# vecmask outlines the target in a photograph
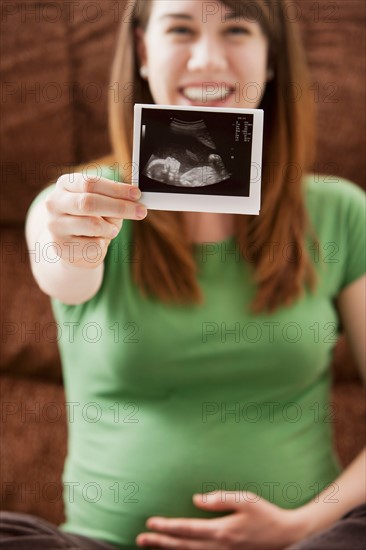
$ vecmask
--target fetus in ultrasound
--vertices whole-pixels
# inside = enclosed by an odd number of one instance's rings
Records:
[[[151,155],[143,171],[144,175],[151,179],[175,186],[190,187],[200,187],[215,184],[230,178],[230,174],[226,169],[223,161],[217,150],[214,142],[203,120],[188,122],[173,118],[169,126],[167,146],[159,148]]]

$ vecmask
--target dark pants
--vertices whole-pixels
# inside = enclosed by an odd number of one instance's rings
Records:
[[[117,547],[105,542],[87,537],[67,533],[62,531],[56,526],[43,519],[27,514],[22,514],[14,512],[0,512],[0,550],[54,550],[58,549],[69,550],[116,550]],[[125,546],[125,550],[134,549],[137,546]]]
[[[348,512],[337,522],[333,526],[328,529],[288,547],[286,550],[364,550],[366,547],[366,504],[361,504]]]
[[[86,537],[64,533],[55,526],[44,520],[30,515],[11,512],[0,512],[0,549],[5,550],[54,550],[58,549],[71,550],[117,550],[114,546],[107,543]],[[364,550],[366,546],[366,505],[364,504],[351,510],[329,529],[289,547],[285,550]],[[126,547],[126,550],[136,546]]]

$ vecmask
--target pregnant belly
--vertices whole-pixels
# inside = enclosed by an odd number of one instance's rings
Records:
[[[220,416],[204,421],[201,415],[197,418],[192,401],[189,411],[170,410],[170,415],[153,410],[141,412],[138,423],[100,423],[87,432],[74,424],[73,428],[72,443],[64,474],[64,483],[74,483],[72,499],[66,490],[64,494],[67,520],[64,526],[66,530],[100,538],[118,544],[133,544],[137,535],[145,530],[145,522],[152,514],[173,517],[212,517],[223,515],[204,512],[193,505],[192,494],[213,491],[238,491],[243,499],[247,489],[285,508],[299,507],[314,496],[314,492],[337,477],[338,469],[324,440],[324,433],[316,432],[313,422],[309,418],[309,432],[312,440],[305,436],[306,428],[303,423],[297,426],[263,422],[236,422],[232,415],[223,423]],[[295,433],[297,429],[302,433],[298,438]]]
[[[138,427],[136,432],[140,432],[141,438],[130,429],[129,437],[119,438],[113,441],[95,444],[93,450],[84,443],[84,453],[78,452],[77,456],[70,455],[65,468],[63,479],[67,488],[71,487],[73,493],[70,499],[69,489],[64,493],[67,522],[63,525],[64,530],[104,539],[112,543],[133,544],[137,535],[145,530],[146,519],[154,514],[171,517],[215,517],[215,514],[203,512],[194,506],[192,500],[193,494],[211,491],[225,483],[229,489],[233,489],[229,478],[238,478],[238,473],[226,452],[215,444],[216,452],[206,443],[191,437],[186,433],[172,432],[163,434],[161,429],[155,435],[150,429],[144,434]],[[224,460],[231,463],[231,475],[227,475]]]

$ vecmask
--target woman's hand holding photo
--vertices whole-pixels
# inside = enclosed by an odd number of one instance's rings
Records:
[[[138,203],[142,192],[136,187],[129,184],[116,182],[99,176],[85,177],[80,173],[66,174],[59,178],[54,189],[46,199],[46,207],[49,214],[47,228],[52,238],[62,252],[62,261],[66,264],[88,269],[95,268],[104,261],[110,242],[118,235],[123,223],[123,219],[129,219],[140,220],[146,217],[147,211],[143,205]],[[90,245],[92,243],[102,251],[97,261],[91,261],[85,253],[85,246]]]

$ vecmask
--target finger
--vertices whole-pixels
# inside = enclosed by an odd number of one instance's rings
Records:
[[[73,216],[66,214],[53,219],[49,223],[49,229],[54,233],[58,235],[68,237],[71,235],[75,236],[94,237],[98,237],[108,239],[112,239],[116,237],[120,228],[113,224],[106,221],[101,217]]]
[[[117,199],[139,200],[141,196],[141,192],[137,186],[124,183],[116,182],[100,176],[90,176],[86,177],[79,173],[73,173],[71,174],[66,174],[60,177],[57,183],[64,189],[73,193],[93,193],[106,196]]]
[[[136,544],[139,546],[152,548],[162,548],[178,550],[220,550],[220,546],[217,541],[204,540],[179,538],[152,533],[141,533],[136,539]]]
[[[60,207],[62,212],[68,214],[76,216],[89,216],[112,217],[120,219],[143,219],[147,214],[147,210],[143,205],[129,200],[118,199],[92,193],[76,193],[66,193],[62,199],[63,203]]]
[[[122,226],[122,220],[117,218],[109,217],[105,217],[101,218],[103,219],[110,224],[112,224],[118,228],[120,230]]]
[[[194,504],[198,507],[215,511],[226,510],[234,511],[240,508],[245,500],[243,495],[237,491],[216,491],[208,493],[194,495],[193,500]],[[253,494],[253,499],[255,498],[258,500],[257,496]]]
[[[178,518],[151,517],[147,520],[146,524],[148,528],[176,536],[180,536],[200,538],[212,538],[217,531],[215,519]]]

